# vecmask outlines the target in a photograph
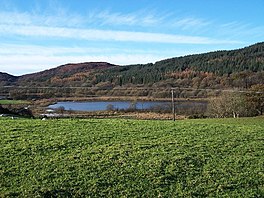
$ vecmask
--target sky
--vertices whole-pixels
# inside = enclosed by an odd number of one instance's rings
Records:
[[[240,48],[264,41],[264,0],[136,0],[130,1],[118,0],[0,0],[0,71],[15,75],[19,75],[36,72],[56,67],[60,65],[69,63],[92,62],[98,61],[121,65],[152,63],[163,59],[220,50],[227,50]]]

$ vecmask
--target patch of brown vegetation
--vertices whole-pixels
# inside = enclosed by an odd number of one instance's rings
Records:
[[[163,113],[147,112],[133,112],[131,113],[126,113],[119,116],[119,117],[126,118],[140,119],[149,120],[171,120],[173,119],[173,115],[168,113]],[[181,120],[186,119],[186,116],[181,115],[177,115],[176,118],[177,120]]]

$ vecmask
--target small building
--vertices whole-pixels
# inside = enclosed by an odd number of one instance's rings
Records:
[[[55,110],[53,109],[47,109],[46,112],[47,113],[51,114],[55,112]]]

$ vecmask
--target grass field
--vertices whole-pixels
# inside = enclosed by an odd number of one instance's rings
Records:
[[[0,197],[11,197],[15,196],[22,197],[264,197],[264,118],[228,119],[216,119],[172,121],[144,121],[117,119],[79,119],[39,120],[21,119],[13,120],[6,118],[0,118],[0,148]]]
[[[28,104],[31,102],[20,100],[0,100],[0,105],[15,105],[24,104]]]

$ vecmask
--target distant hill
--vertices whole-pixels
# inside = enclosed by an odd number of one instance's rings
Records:
[[[193,75],[193,77],[199,76],[201,72],[202,73],[211,73],[218,76],[229,75],[242,72],[260,72],[264,71],[264,42],[262,42],[251,46],[236,50],[223,51],[219,51],[173,58],[159,61],[154,64],[136,65],[132,65],[124,67],[114,68],[103,74],[99,76],[99,81],[103,81],[108,80],[112,81],[118,77],[119,77],[123,84],[130,83],[136,84],[157,83],[157,82],[172,78],[175,79],[179,79],[187,77],[187,75]]]
[[[5,86],[13,84],[17,79],[18,77],[5,73],[0,72],[0,86]]]
[[[264,41],[241,49],[218,51],[172,58],[159,61],[155,63],[121,66],[111,64],[104,62],[91,62],[75,64],[68,64],[44,71],[17,77],[8,74],[0,73],[1,85],[10,85],[25,86],[31,88],[35,88],[34,92],[38,92],[39,95],[46,94],[45,98],[55,96],[60,97],[68,96],[71,92],[71,96],[92,95],[119,95],[118,90],[121,88],[133,87],[158,88],[162,90],[155,93],[155,97],[162,97],[168,96],[170,87],[190,88],[190,90],[199,89],[199,91],[179,91],[179,97],[205,97],[209,95],[202,89],[248,89],[254,85],[260,84],[264,84]],[[132,92],[127,91],[122,94],[126,95],[150,96],[155,92],[148,90],[140,92]],[[75,91],[69,90],[57,91],[64,87],[66,88],[75,87],[79,87]],[[14,90],[16,97],[25,94],[22,90]],[[54,87],[53,92],[51,89],[47,90],[37,90],[39,87]],[[32,93],[28,91],[27,95]]]
[[[173,71],[182,71],[186,69],[190,69],[198,71],[211,72],[221,75],[244,71],[249,71],[256,72],[264,70],[264,42],[258,43],[241,49],[211,52],[202,54],[190,55],[182,57],[169,59],[160,61],[154,64],[156,67],[161,69]]]
[[[30,84],[31,85],[52,85],[56,86],[58,85],[62,86],[67,85],[72,85],[76,83],[76,82],[85,81],[85,80],[89,74],[95,70],[101,70],[109,68],[116,67],[116,65],[104,62],[84,62],[86,63],[82,63],[70,64],[62,65],[58,67],[43,71],[31,74],[24,75],[19,77],[17,81],[17,85],[24,85],[26,86]]]

